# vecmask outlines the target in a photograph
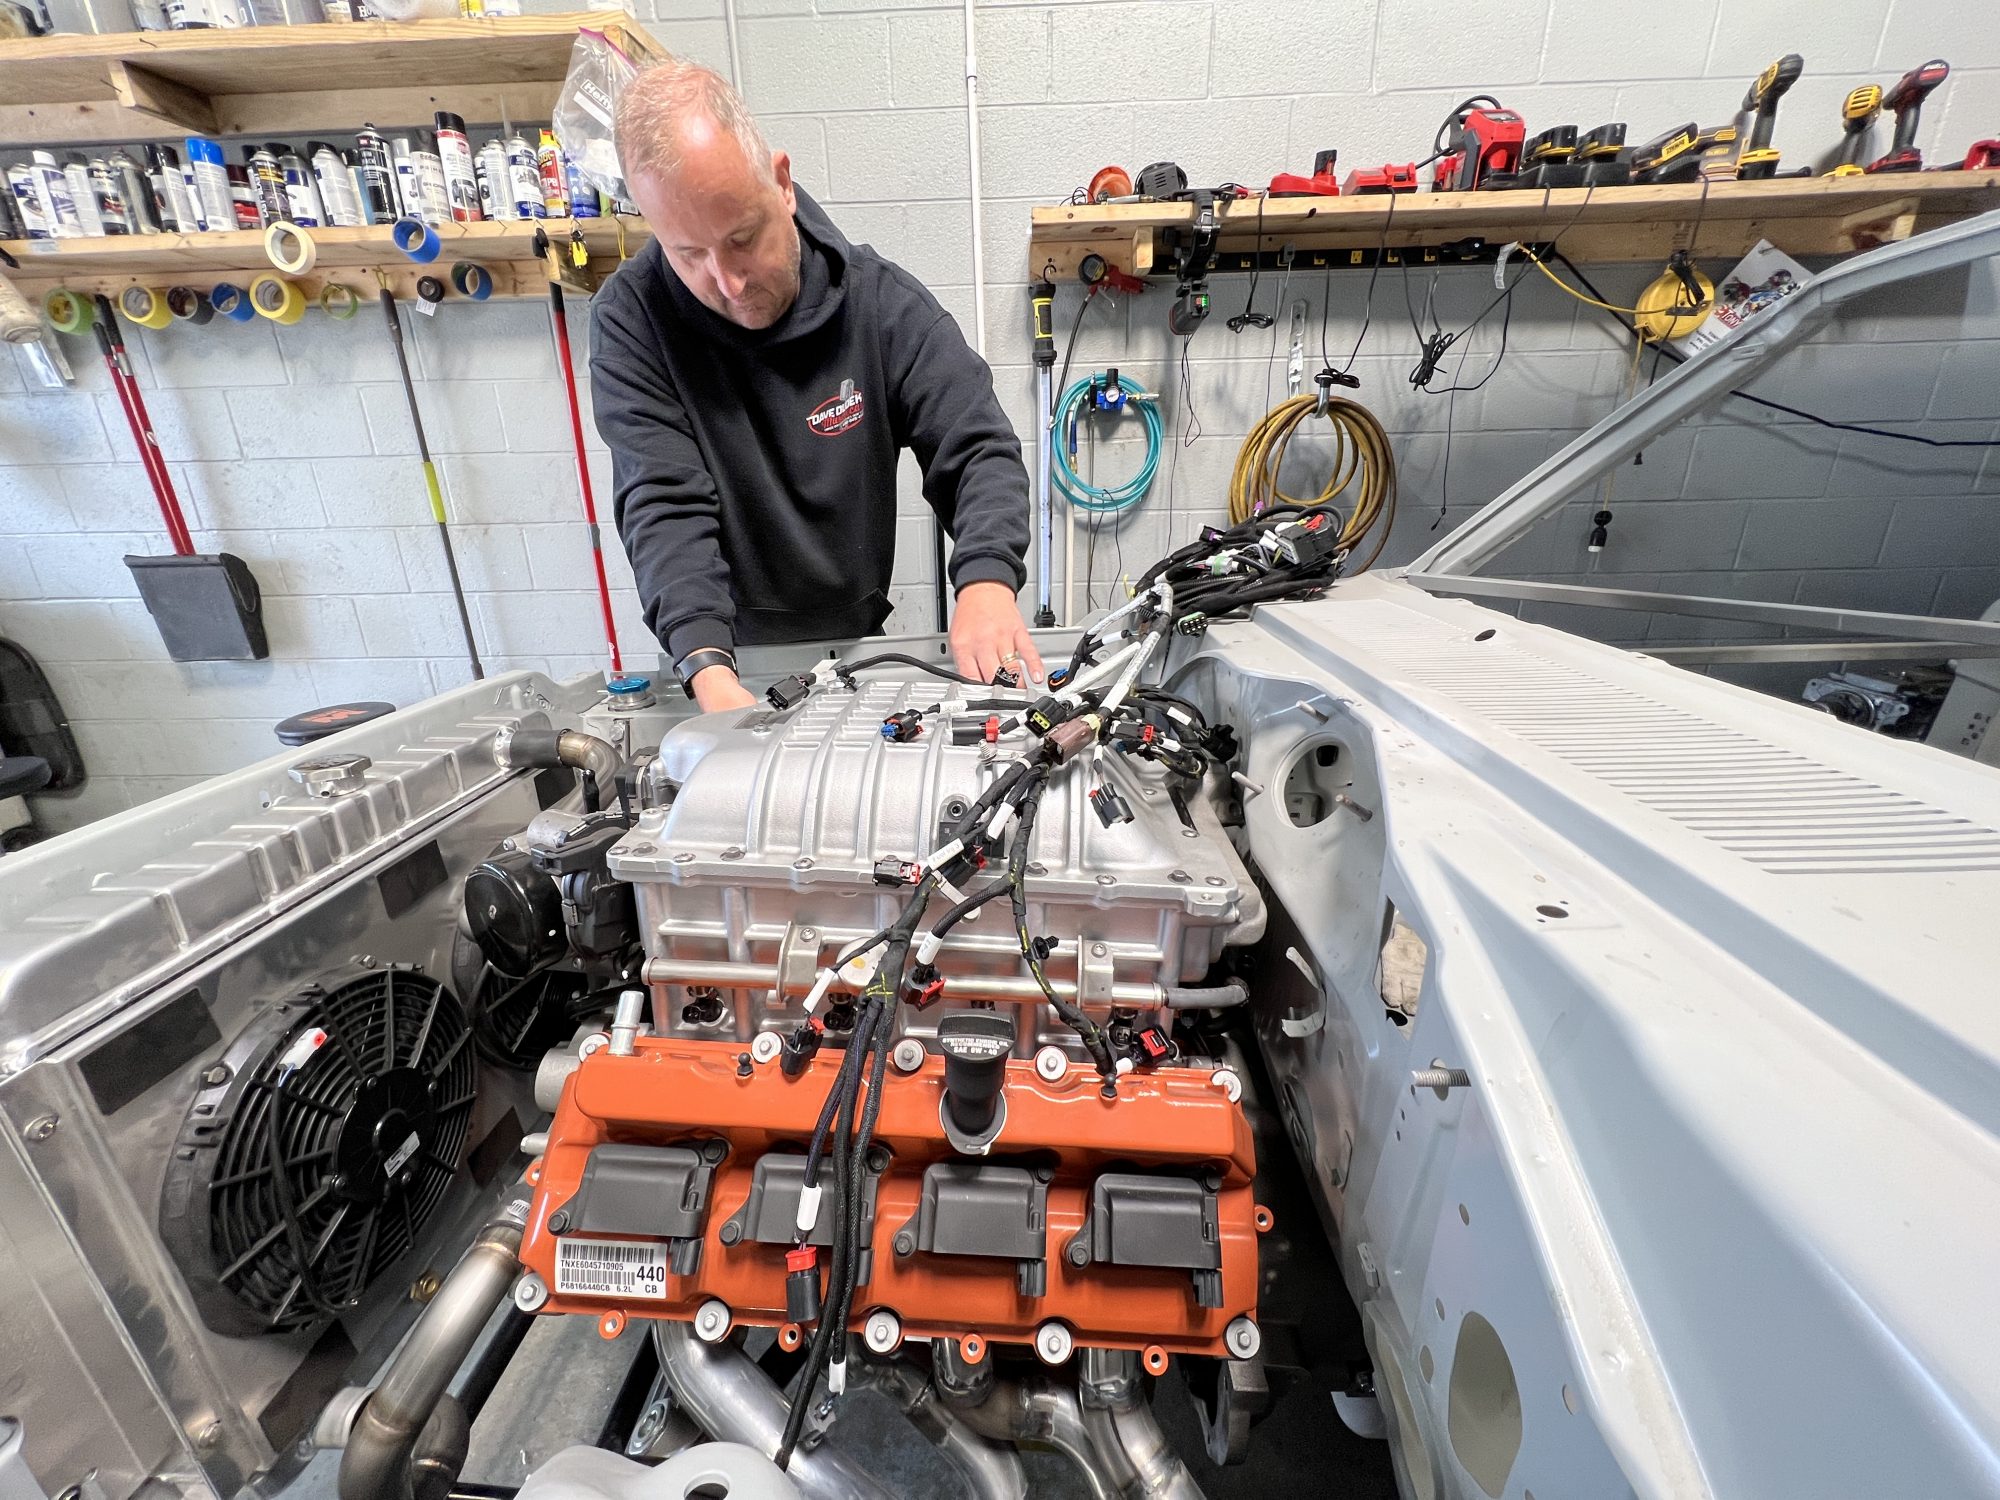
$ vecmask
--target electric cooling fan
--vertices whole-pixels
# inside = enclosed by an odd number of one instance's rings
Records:
[[[535,1069],[549,1049],[568,1041],[574,1034],[584,998],[592,989],[592,981],[569,960],[541,964],[521,978],[505,973],[490,960],[477,942],[462,932],[455,937],[452,964],[453,985],[464,995],[473,1018],[473,1041],[480,1055],[496,1065],[519,1071]]]
[[[209,1326],[228,1335],[289,1331],[318,1325],[354,1306],[375,1278],[414,1247],[457,1172],[475,1096],[477,1066],[466,1016],[450,988],[409,968],[382,968],[311,986],[252,1022],[205,1073],[183,1123],[162,1190],[160,1228]]]

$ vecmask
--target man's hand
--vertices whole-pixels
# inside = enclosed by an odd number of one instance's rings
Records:
[[[755,706],[758,700],[741,683],[736,673],[727,666],[718,665],[706,668],[694,675],[691,685],[697,705],[704,714]]]
[[[1043,667],[1018,606],[1013,589],[998,581],[980,581],[967,584],[958,594],[950,631],[950,641],[958,672],[988,684],[1003,665],[1025,680],[1042,681]]]

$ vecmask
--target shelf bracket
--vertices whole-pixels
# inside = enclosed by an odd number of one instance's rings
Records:
[[[109,62],[109,81],[120,106],[170,127],[177,133],[200,134],[217,134],[216,114],[211,100],[201,93],[142,66],[115,59]]]

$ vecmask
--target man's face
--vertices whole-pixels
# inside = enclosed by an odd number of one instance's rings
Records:
[[[771,327],[787,312],[798,296],[800,247],[793,216],[797,202],[786,154],[773,152],[771,175],[758,172],[733,136],[698,120],[686,126],[682,143],[682,167],[670,177],[642,172],[629,183],[633,198],[661,244],[671,268],[706,307],[739,326],[753,330]]]

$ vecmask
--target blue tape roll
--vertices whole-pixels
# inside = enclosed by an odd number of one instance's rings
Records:
[[[456,291],[473,301],[483,301],[491,296],[493,288],[493,280],[490,273],[478,263],[458,262],[451,267],[451,283]]]
[[[392,239],[397,248],[417,263],[427,263],[435,260],[441,252],[441,243],[434,229],[417,219],[405,217],[396,221],[392,228]]]
[[[255,310],[246,292],[241,288],[225,283],[214,287],[209,296],[210,304],[216,314],[237,322],[249,322],[255,317]]]

